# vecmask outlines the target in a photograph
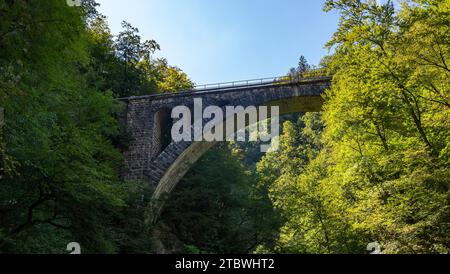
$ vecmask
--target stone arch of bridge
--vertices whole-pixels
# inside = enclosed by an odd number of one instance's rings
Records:
[[[149,221],[154,222],[158,219],[162,209],[163,209],[165,198],[171,194],[176,187],[178,183],[187,173],[192,166],[209,150],[217,144],[217,142],[210,142],[202,141],[200,142],[194,142],[185,149],[183,151],[170,166],[158,183],[153,195],[152,202],[149,208],[150,210]],[[303,96],[301,97],[292,97],[274,101],[266,102],[260,105],[271,106],[279,106],[280,116],[295,113],[320,112],[324,101],[323,97],[317,96]],[[226,121],[226,117],[222,123],[216,126],[222,126]],[[237,127],[236,131],[240,129]]]

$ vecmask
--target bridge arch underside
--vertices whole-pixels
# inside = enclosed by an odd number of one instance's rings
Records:
[[[186,175],[189,170],[206,152],[217,144],[217,142],[209,142],[203,141],[201,142],[193,142],[181,144],[172,143],[160,156],[163,157],[173,157],[174,153],[170,151],[171,147],[182,149],[182,151],[168,167],[159,181],[152,183],[157,183],[156,189],[153,196],[153,200],[158,204],[156,211],[156,215],[158,216],[163,206],[163,198],[168,196],[175,188],[180,180]],[[291,97],[263,103],[258,106],[268,106],[270,111],[270,106],[279,106],[280,116],[287,114],[296,113],[317,112],[321,111],[324,100],[321,96],[301,96],[297,97]],[[225,117],[223,122],[215,126],[223,126],[227,121]],[[240,130],[238,127],[236,131]]]

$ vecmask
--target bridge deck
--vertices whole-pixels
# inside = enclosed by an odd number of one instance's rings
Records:
[[[179,97],[196,95],[200,95],[208,93],[238,91],[251,88],[268,87],[278,87],[281,85],[303,85],[322,82],[330,82],[333,76],[327,76],[307,77],[301,78],[285,76],[280,77],[266,78],[259,79],[230,82],[204,85],[200,85],[188,90],[167,94],[158,94],[139,96],[135,96],[124,98],[120,98],[121,101],[139,100],[148,99],[164,99],[174,97]]]

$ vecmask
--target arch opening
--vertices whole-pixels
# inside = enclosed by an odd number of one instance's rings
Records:
[[[171,117],[171,110],[168,108],[163,108],[154,114],[154,125],[153,129],[154,131],[152,143],[153,150],[152,157],[153,158],[157,156],[165,150],[170,144],[172,140],[171,135],[171,129],[173,125],[173,120]]]

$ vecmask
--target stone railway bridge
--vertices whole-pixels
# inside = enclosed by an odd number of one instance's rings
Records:
[[[332,76],[322,76],[318,77],[296,78],[283,77],[201,86],[188,91],[171,94],[142,96],[121,99],[126,107],[122,119],[131,140],[128,149],[125,153],[125,164],[121,176],[126,180],[146,180],[155,188],[153,200],[158,200],[165,194],[170,194],[177,184],[195,162],[216,143],[210,142],[172,142],[170,133],[172,124],[171,113],[173,108],[182,105],[192,109],[194,104],[194,98],[202,98],[204,108],[211,105],[222,107],[231,106],[276,106],[280,106],[280,115],[299,112],[314,112],[321,111],[324,91],[330,87]]]

